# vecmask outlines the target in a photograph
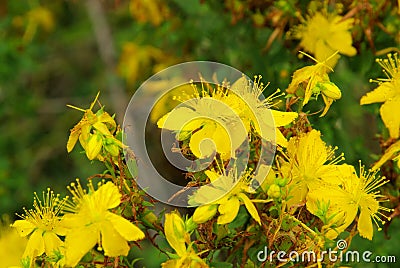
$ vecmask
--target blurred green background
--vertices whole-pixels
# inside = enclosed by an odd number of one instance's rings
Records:
[[[298,40],[288,40],[286,33],[294,25],[300,23],[295,14],[306,11],[308,1],[264,1],[248,0],[202,1],[198,0],[178,1],[115,0],[53,1],[26,0],[0,2],[0,203],[0,215],[20,212],[23,206],[30,207],[34,191],[40,192],[49,187],[60,193],[65,193],[65,186],[77,177],[84,178],[103,171],[99,164],[87,162],[86,156],[75,149],[70,155],[65,150],[70,128],[82,117],[82,112],[68,108],[66,103],[87,109],[97,92],[101,91],[100,99],[110,113],[116,113],[120,124],[127,103],[139,85],[157,71],[174,64],[192,60],[206,60],[224,63],[240,70],[250,77],[261,73],[264,83],[271,82],[265,93],[272,93],[278,88],[285,89],[290,82],[293,71],[313,62],[297,58]],[[365,9],[360,9],[356,15],[363,19],[354,27],[353,40],[359,54],[350,58],[342,56],[330,79],[342,90],[342,99],[334,103],[326,117],[321,119],[314,115],[311,120],[315,128],[322,131],[324,140],[329,144],[338,146],[340,151],[344,152],[348,163],[357,165],[359,158],[368,166],[374,162],[380,153],[379,142],[375,135],[386,131],[378,115],[379,105],[359,106],[359,98],[377,85],[368,82],[369,78],[383,77],[381,70],[374,62],[377,53],[384,57],[383,50],[389,47],[399,48],[399,15],[394,11],[398,1],[371,1]],[[386,241],[381,233],[373,244],[358,238],[351,248],[379,247],[384,244],[384,254],[396,254],[400,261],[399,222],[398,217],[389,229],[391,240]],[[329,1],[330,6],[341,2],[349,11],[359,1]],[[321,100],[305,107],[316,112],[324,106]]]

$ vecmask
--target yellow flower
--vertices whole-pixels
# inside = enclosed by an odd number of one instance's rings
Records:
[[[385,152],[384,154],[378,162],[376,162],[372,168],[372,171],[374,171],[381,167],[384,163],[390,159],[392,159],[397,162],[398,167],[400,168],[400,140],[390,146]]]
[[[131,0],[130,2],[129,9],[133,17],[138,21],[143,23],[146,22],[151,22],[154,26],[158,26],[171,15],[168,6],[164,1],[156,0],[151,1],[141,0]]]
[[[317,188],[322,184],[335,182],[335,178],[341,175],[341,170],[349,168],[347,165],[337,165],[343,158],[343,154],[335,158],[334,155],[336,148],[329,147],[322,141],[320,132],[316,130],[312,130],[312,131],[290,139],[289,142],[286,153],[287,161],[283,161],[280,168],[284,178],[290,178],[288,185],[290,191],[288,195],[292,197],[286,202],[289,208],[296,205],[300,205],[305,203],[307,194],[310,189],[317,187]]]
[[[328,75],[328,71],[333,69],[326,65],[327,61],[336,55],[336,53],[332,54],[326,61],[320,62],[316,59],[307,54],[300,52],[300,53],[304,54],[314,60],[316,64],[311,66],[307,66],[295,71],[291,82],[286,90],[289,94],[296,94],[298,91],[300,85],[305,85],[305,91],[304,95],[303,106],[307,104],[313,94],[317,96],[321,93],[325,106],[324,110],[321,115],[321,117],[325,115],[329,109],[333,101],[341,98],[341,91],[335,84],[331,82]]]
[[[269,135],[275,128],[275,135],[276,143],[286,148],[287,141],[281,132],[278,127],[286,126],[295,120],[299,115],[295,112],[283,112],[269,108],[274,105],[273,101],[277,96],[278,90],[273,94],[264,99],[260,99],[266,87],[260,82],[261,76],[257,77],[252,86],[244,76],[233,83],[230,89],[238,95],[233,94],[226,96],[222,101],[226,102],[229,106],[233,108],[240,117],[244,123],[248,132],[249,132],[251,123],[255,126],[256,130],[262,138],[270,140],[271,136]]]
[[[156,47],[148,45],[140,45],[136,43],[132,42],[125,42],[122,47],[122,51],[120,55],[117,70],[120,76],[124,78],[130,86],[139,81],[138,79],[146,75],[150,72],[156,73],[172,65],[177,63],[178,60],[169,53],[165,53],[160,49]],[[143,15],[143,10],[139,9],[138,8],[137,12]],[[149,3],[151,2],[145,1]]]
[[[108,210],[118,207],[121,201],[121,196],[117,187],[111,182],[100,184],[96,191],[91,183],[88,184],[89,190],[89,194],[81,186],[78,179],[76,184],[74,183],[68,188],[73,196],[72,201],[67,204],[65,210],[74,213],[66,213],[63,218],[62,223],[66,229],[65,246],[66,258],[65,262],[67,266],[75,266],[83,256],[98,243],[99,250],[104,249],[104,255],[112,257],[128,255],[129,247],[127,241],[136,241],[144,238],[144,233],[136,226],[126,219]]]
[[[71,152],[75,146],[78,140],[85,151],[88,158],[90,160],[97,158],[102,162],[104,158],[101,154],[102,149],[114,156],[118,156],[119,148],[124,148],[124,145],[112,135],[117,129],[116,123],[113,117],[103,110],[103,107],[94,114],[92,110],[98,98],[100,91],[96,96],[95,100],[92,102],[89,108],[85,110],[71,105],[67,105],[70,107],[78,110],[84,112],[83,118],[69,131],[71,132],[67,143],[67,151]]]
[[[23,37],[23,43],[27,43],[31,42],[37,32],[39,28],[41,28],[48,32],[52,31],[55,23],[53,14],[50,10],[44,7],[39,6],[34,8],[25,14],[24,18],[26,19],[27,23],[26,29],[24,34]]]
[[[184,105],[178,106],[160,119],[157,123],[158,127],[178,132],[177,133],[176,140],[185,140],[190,137],[189,146],[194,155],[198,158],[202,158],[212,156],[215,148],[220,155],[222,159],[229,159],[233,153],[243,142],[247,137],[247,133],[240,119],[228,105],[222,102],[218,96],[214,95],[213,97],[207,96],[194,98],[184,102]]]
[[[382,67],[384,72],[388,78],[373,80],[369,80],[372,82],[378,82],[379,86],[371,92],[362,97],[360,101],[360,105],[382,102],[384,102],[380,108],[380,114],[385,125],[389,130],[390,137],[395,138],[399,138],[400,130],[400,114],[399,110],[400,104],[400,59],[397,53],[393,55],[388,53],[388,59],[377,59],[378,64]]]
[[[357,228],[361,236],[370,240],[373,238],[373,227],[372,220],[379,227],[378,221],[384,224],[385,222],[377,215],[382,215],[390,220],[391,219],[383,215],[380,211],[392,211],[379,205],[383,197],[376,189],[388,182],[384,177],[376,176],[376,171],[372,173],[364,171],[364,167],[360,166],[360,176],[358,177],[353,167],[343,172],[342,177],[336,177],[337,184],[324,185],[323,187],[317,187],[310,189],[307,199],[307,208],[311,213],[316,214],[317,206],[317,202],[322,202],[329,204],[328,213],[331,215],[335,215],[333,220],[337,222],[340,217],[343,222],[341,226],[331,229],[327,232],[326,237],[334,239],[350,225],[354,220],[360,210]]]
[[[20,262],[27,244],[27,237],[21,237],[16,231],[16,230],[10,227],[9,221],[8,217],[4,217],[3,216],[4,220],[0,219],[0,258],[2,267],[9,267],[13,265],[18,265]]]
[[[182,219],[176,212],[172,212],[165,215],[165,222],[164,229],[166,238],[168,242],[178,255],[176,259],[172,259],[162,264],[162,267],[167,268],[204,268],[209,267],[196,253],[193,248],[190,240],[190,236],[187,230],[185,223]]]
[[[200,205],[195,211],[193,217],[193,221],[196,223],[203,223],[213,218],[218,211],[220,215],[218,216],[217,223],[220,224],[227,224],[233,221],[236,217],[239,211],[240,205],[244,204],[248,212],[257,223],[262,224],[257,210],[253,202],[261,202],[265,203],[272,200],[251,200],[245,193],[253,193],[254,191],[249,185],[249,174],[247,173],[239,179],[234,169],[229,171],[227,175],[220,175],[216,172],[208,171],[205,172],[213,184],[202,186],[190,197],[188,204],[193,206]]]
[[[160,98],[158,100],[154,106],[151,112],[150,117],[150,121],[156,123],[159,119],[178,105],[183,102],[193,98],[198,93],[196,88],[191,85],[187,84],[183,84],[171,90]],[[146,82],[150,85],[147,86],[152,90],[160,92],[164,88],[168,87],[169,85],[175,83],[179,82],[172,80]]]
[[[302,24],[296,26],[293,30],[293,36],[297,39],[301,39],[300,46],[304,48],[308,52],[313,54],[319,62],[327,61],[326,64],[332,68],[335,66],[340,56],[338,54],[331,58],[330,56],[337,51],[341,54],[349,56],[353,56],[357,53],[356,49],[352,46],[352,39],[350,31],[354,20],[352,19],[347,19],[343,20],[343,17],[333,13],[329,13],[324,10],[321,12],[316,12],[312,16],[308,16],[306,21],[305,19]]]
[[[23,258],[28,257],[32,260],[37,256],[41,256],[44,252],[49,257],[63,245],[62,241],[57,235],[64,235],[65,231],[61,224],[60,216],[58,215],[66,200],[60,200],[58,195],[55,196],[53,192],[48,189],[46,195],[43,191],[43,200],[40,199],[35,192],[33,207],[33,209],[28,210],[24,209],[25,214],[19,216],[24,220],[17,220],[12,225],[22,237],[29,237],[23,257]]]

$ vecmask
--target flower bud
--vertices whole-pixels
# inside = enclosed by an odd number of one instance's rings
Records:
[[[146,209],[144,212],[144,218],[143,220],[152,225],[156,223],[157,223],[158,218],[157,217],[152,211]]]
[[[89,160],[92,160],[96,158],[100,152],[102,147],[102,137],[101,135],[96,133],[89,136],[87,144],[85,149],[86,153],[87,156]]]
[[[289,180],[290,179],[285,178],[287,179],[281,178],[276,178],[275,180],[275,184],[279,186],[279,187],[283,187],[286,186]]]
[[[333,83],[328,81],[324,82],[320,82],[316,85],[321,89],[321,93],[325,96],[331,99],[336,100],[340,99],[341,97],[341,92],[339,88]]]
[[[115,157],[119,155],[119,146],[115,143],[114,139],[116,138],[111,137],[113,138],[106,138],[104,143],[104,147],[106,151],[110,153],[111,155]]]
[[[279,186],[275,184],[272,184],[269,188],[267,192],[267,195],[272,198],[279,198],[281,195],[281,191]]]
[[[177,253],[179,255],[183,255],[186,253],[185,236],[186,232],[185,229],[185,225],[183,221],[177,213],[173,212],[171,213],[165,214],[165,219],[164,230],[166,238],[168,242],[171,246]]]

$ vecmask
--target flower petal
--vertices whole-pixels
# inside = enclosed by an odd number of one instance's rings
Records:
[[[390,137],[393,138],[397,139],[399,137],[400,127],[400,117],[398,113],[398,110],[400,106],[400,96],[388,100],[381,106],[380,111],[381,116],[384,123],[387,128],[389,129]]]
[[[255,206],[251,201],[248,196],[243,193],[239,193],[238,196],[241,201],[243,201],[244,204],[247,210],[255,221],[259,224],[261,225],[261,220],[259,216],[258,212]]]
[[[361,209],[361,211],[358,222],[357,227],[358,230],[360,235],[361,236],[370,240],[372,240],[373,234],[373,228],[371,216],[369,212],[364,209]]]
[[[306,134],[298,143],[298,149],[297,147],[298,155],[298,160],[302,162],[302,164],[307,166],[311,168],[318,167],[322,166],[327,160],[327,151],[326,144],[322,141],[320,132],[316,130],[312,130],[312,131]]]
[[[188,205],[195,206],[204,205],[215,201],[226,195],[227,193],[231,188],[231,187],[226,187],[224,178],[220,178],[211,184],[209,184],[202,186],[195,191],[194,194],[189,197]]]
[[[96,158],[100,152],[102,148],[103,144],[102,137],[100,134],[96,133],[90,135],[87,141],[86,147],[85,148],[86,154],[89,160],[92,160]]]
[[[274,120],[275,126],[279,127],[280,126],[285,126],[289,124],[295,120],[298,116],[298,113],[294,112],[285,112],[274,110],[271,109],[270,111],[272,114]]]
[[[135,241],[143,239],[145,235],[142,230],[126,219],[113,213],[109,212],[107,212],[106,218],[110,221],[112,225],[119,234],[128,241]]]
[[[116,230],[113,226],[110,221],[105,221],[101,223],[100,228],[102,242],[102,247],[104,251],[104,255],[112,257],[123,256],[127,256],[127,255],[129,251],[129,247],[127,242]]]
[[[205,125],[204,124],[203,128],[193,134],[190,140],[189,146],[194,155],[198,158],[203,158],[209,156],[210,156],[214,153],[217,148],[215,148],[215,144],[212,140],[216,127],[213,123],[209,123]]]
[[[95,191],[91,197],[92,198],[93,198],[95,204],[97,204],[100,208],[109,209],[117,207],[120,204],[121,200],[121,195],[118,189],[118,187],[111,182],[107,182],[107,183],[100,186],[97,191]]]
[[[325,104],[325,107],[323,111],[320,116],[321,117],[325,116],[328,111],[334,100],[325,96],[326,95],[322,95],[323,100]]]
[[[17,220],[10,226],[16,228],[17,231],[20,236],[24,237],[28,235],[33,232],[33,231],[36,227],[35,225],[30,222],[26,220]]]
[[[357,53],[356,49],[352,45],[352,39],[351,34],[348,30],[352,29],[352,24],[354,23],[354,19],[349,19],[343,20],[343,16],[336,16],[332,22],[331,27],[332,25],[332,30],[329,37],[326,41],[331,48],[338,51],[342,54],[349,56],[353,56]]]
[[[218,210],[221,215],[218,218],[217,223],[220,224],[226,224],[232,222],[236,217],[238,213],[240,207],[240,203],[239,199],[235,196],[232,196],[225,202],[219,205]]]
[[[220,153],[222,158],[225,159],[229,159],[231,155],[231,145],[234,146],[236,145],[237,147],[232,148],[234,150],[236,150],[244,139],[240,142],[236,139],[235,141],[236,137],[228,135],[227,131],[221,126],[222,125],[217,124],[212,139],[215,144],[218,153]]]
[[[390,159],[393,159],[395,155],[396,154],[400,152],[400,141],[397,141],[397,142],[391,145],[385,152],[378,162],[376,162],[372,168],[372,172],[373,171],[377,169],[383,165],[384,163]],[[399,160],[398,165],[400,162]]]
[[[73,149],[76,143],[77,142],[81,132],[81,131],[80,127],[78,130],[75,126],[71,131],[67,142],[67,152],[71,152]]]
[[[91,227],[75,228],[67,233],[65,240],[65,265],[68,266],[75,267],[85,254],[95,246],[98,238],[99,232],[95,226],[91,225]]]
[[[48,232],[50,231],[43,233],[43,238],[45,246],[45,251],[47,256],[51,256],[54,252],[56,250],[62,245],[63,245],[63,243],[59,237],[53,232]]]
[[[24,258],[28,256],[31,258],[42,255],[45,251],[45,246],[42,234],[43,234],[43,230],[42,229],[38,229],[33,232],[28,241],[26,247],[23,257]]]
[[[288,142],[286,138],[283,135],[281,131],[277,128],[276,129],[276,133],[275,131],[276,137],[276,143],[281,146],[283,147],[287,147],[288,146]]]
[[[394,84],[390,82],[387,82],[380,84],[377,88],[370,92],[369,92],[360,99],[360,104],[362,105],[380,102],[384,102],[388,99],[392,98],[395,94],[395,91]]]
[[[334,49],[327,45],[325,40],[319,39],[316,44],[315,58],[320,62],[325,62],[326,65],[332,68],[334,68],[338,61],[341,55],[337,54],[332,57],[331,56],[336,52]]]
[[[94,123],[93,126],[96,129],[102,134],[107,136],[110,135],[110,136],[112,135],[108,128],[106,124],[98,121],[99,122]]]
[[[185,130],[189,130],[189,125],[187,125],[189,122],[199,116],[200,115],[191,109],[186,107],[178,107],[162,117],[162,118],[158,120],[157,125],[160,128],[162,128],[170,130],[181,130],[185,125]],[[190,130],[195,130],[195,129],[200,127],[200,125],[198,125],[190,124]]]

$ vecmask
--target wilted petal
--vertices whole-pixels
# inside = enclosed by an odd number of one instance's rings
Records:
[[[80,129],[78,130],[74,128],[70,130],[72,131],[71,132],[68,139],[67,144],[67,152],[71,152],[76,144],[80,135]]]
[[[110,136],[112,135],[105,123],[99,122],[99,121],[95,123],[94,122],[93,127],[97,130],[102,134],[108,136],[108,135]]]

